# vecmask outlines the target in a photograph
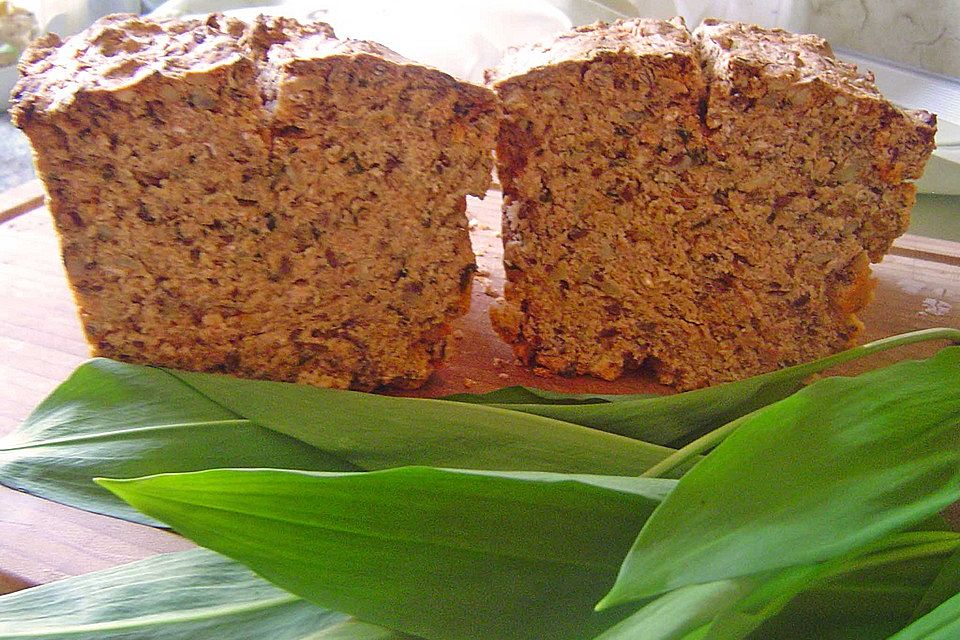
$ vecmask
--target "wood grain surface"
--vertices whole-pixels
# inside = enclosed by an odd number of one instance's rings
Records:
[[[58,242],[46,210],[37,207],[37,184],[0,196],[0,244],[0,436],[16,428],[35,405],[89,356],[60,260]],[[166,532],[90,514],[0,487],[0,593],[112,566],[158,553],[188,548],[191,544]],[[454,333],[452,360],[414,395],[434,396],[463,391],[482,391],[516,383],[558,390],[599,393],[669,391],[636,373],[613,382],[587,378],[540,377],[514,362],[509,348],[494,335],[486,316],[491,302],[501,292],[503,277],[499,231],[500,194],[492,191],[484,201],[471,199],[468,210],[479,269],[474,285],[471,311],[458,324]],[[894,253],[873,268],[878,281],[875,300],[861,316],[867,325],[864,341],[914,329],[941,326],[960,327],[960,244],[906,236],[895,245]],[[928,344],[879,355],[842,372],[853,372],[911,356],[928,356],[941,345]]]

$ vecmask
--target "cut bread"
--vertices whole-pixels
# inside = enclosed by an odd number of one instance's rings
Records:
[[[49,35],[27,52],[12,117],[29,137],[62,243],[64,262],[94,354],[128,361],[338,387],[416,386],[424,382],[442,358],[450,322],[464,312],[474,263],[466,229],[465,195],[483,195],[490,177],[497,111],[494,93],[410,62],[377,45],[337,40],[328,25],[264,18],[251,25],[213,15],[203,20],[155,22],[131,16],[110,16],[64,42]]]
[[[516,51],[487,77],[500,96],[505,110],[497,146],[498,174],[504,190],[503,242],[507,281],[502,302],[490,312],[495,327],[522,360],[552,372],[615,378],[628,368],[650,367],[661,382],[686,389],[743,377],[827,355],[852,343],[861,327],[855,313],[871,299],[870,261],[879,261],[895,237],[905,231],[915,189],[907,180],[918,177],[933,147],[935,119],[925,112],[901,111],[880,97],[870,77],[835,59],[823,39],[710,20],[691,35],[681,21],[637,20],[580,27],[550,43]]]

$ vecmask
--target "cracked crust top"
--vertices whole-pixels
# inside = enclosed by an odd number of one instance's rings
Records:
[[[174,76],[208,72],[217,67],[233,65],[245,56],[237,41],[245,27],[244,22],[214,14],[203,20],[169,21],[150,21],[131,14],[115,14],[100,19],[85,32],[85,37],[62,40],[55,34],[48,34],[34,42],[21,59],[19,67],[21,77],[14,89],[12,116],[16,125],[35,112],[53,113],[69,107],[79,92],[116,91],[133,86],[155,74]]]
[[[705,20],[696,30],[693,38],[700,39],[703,47],[711,51],[715,77],[730,75],[730,69],[738,65],[754,68],[762,68],[765,77],[797,82],[815,78],[843,90],[876,98],[882,98],[874,83],[872,74],[859,72],[856,66],[836,59],[829,43],[821,37],[811,34],[795,34],[779,29],[769,29],[750,24],[727,22],[711,18]]]
[[[329,24],[321,22],[301,23],[295,19],[278,16],[269,16],[259,15],[245,32],[239,43],[260,60],[266,60],[269,55],[285,45],[289,48],[297,46],[302,43],[308,46],[313,41],[336,40],[336,34]]]
[[[867,128],[872,112],[880,112],[887,142],[899,151],[891,161],[900,168],[887,171],[893,181],[919,178],[934,146],[936,116],[924,110],[899,109],[884,98],[876,87],[872,73],[860,71],[857,66],[836,59],[828,42],[813,34],[793,34],[780,29],[768,29],[754,25],[707,19],[693,32],[693,38],[701,51],[704,70],[712,92],[749,99],[772,100],[778,91],[786,92],[792,103],[808,99],[812,92],[832,96],[833,110],[852,112]],[[707,119],[707,126],[714,126],[714,118],[712,113]]]
[[[462,82],[444,72],[409,59],[377,42],[362,40],[337,38],[330,26],[323,23],[301,24],[293,19],[278,17],[259,16],[250,26],[240,44],[262,63],[259,80],[266,107],[272,111],[276,108],[279,83],[289,81],[299,75],[309,76],[317,71],[317,66],[335,59],[357,59],[366,57],[374,64],[384,62],[431,76],[452,86],[457,84],[462,92],[474,94],[478,100],[494,100],[493,93],[486,88]]]
[[[514,77],[565,62],[591,60],[607,53],[623,52],[638,56],[654,54],[667,55],[678,53],[691,56],[695,55],[693,42],[682,18],[677,17],[669,21],[649,19],[619,20],[609,23],[598,22],[590,25],[581,26],[560,35],[550,42],[527,46],[509,53],[495,68],[485,71],[485,80],[488,85],[495,86]]]

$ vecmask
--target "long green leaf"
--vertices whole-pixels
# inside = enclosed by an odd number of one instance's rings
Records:
[[[960,533],[946,533],[939,539],[914,533],[894,536],[887,545],[879,545],[862,557],[836,565],[830,575],[805,589],[780,612],[761,622],[755,633],[749,635],[717,636],[755,639],[791,637],[814,638],[821,640],[883,640],[914,619],[914,611],[930,586],[947,567],[952,552],[960,543]],[[910,543],[898,547],[900,539]]]
[[[174,376],[209,398],[256,423],[307,442],[365,471],[408,465],[418,465],[497,470],[527,470],[618,475],[636,475],[673,453],[672,449],[556,420],[495,407],[429,399],[394,397],[273,382],[255,381],[216,375],[171,371]]]
[[[525,405],[570,405],[601,404],[613,402],[625,402],[660,397],[656,394],[606,394],[568,393],[552,391],[533,387],[514,385],[479,394],[463,393],[445,396],[441,399],[466,403],[490,405],[513,409],[513,405],[520,405],[518,410],[536,414],[536,409]]]
[[[920,617],[926,614],[954,594],[960,593],[960,549],[956,550],[946,562],[939,573],[924,593],[914,612],[916,617]]]
[[[941,566],[952,552],[960,546],[960,533],[942,531],[914,531],[890,536],[867,548],[828,562],[784,569],[769,578],[750,576],[738,580],[752,580],[758,585],[747,597],[716,616],[707,626],[704,640],[740,640],[754,636],[763,637],[773,628],[808,629],[803,636],[822,638],[835,635],[881,640],[908,621],[925,585],[929,585],[937,576],[932,567]],[[817,601],[818,613],[809,608],[815,594],[829,593],[830,602]],[[827,611],[837,611],[846,606],[845,616],[831,616],[829,625],[824,624]],[[783,611],[798,600],[807,606]]]
[[[838,365],[894,348],[930,340],[949,340],[960,344],[960,329],[934,328],[889,337],[814,361],[742,380],[669,396],[623,396],[612,402],[612,396],[574,394],[570,396],[540,390],[514,387],[482,395],[459,394],[447,398],[461,402],[482,403],[552,418],[670,447],[680,447],[703,434],[757,409],[787,397],[804,387],[806,378]]]
[[[368,470],[415,464],[477,468],[520,469],[636,475],[666,457],[672,450],[550,419],[481,406],[469,407],[451,402],[397,398],[287,384],[253,381],[206,374],[188,374],[100,359],[83,364],[36,409],[20,429],[0,440],[0,483],[80,508],[140,522],[157,525],[90,481],[95,476],[132,477],[164,472],[249,467],[339,471]]]
[[[960,592],[929,613],[893,636],[888,640],[955,640],[960,637]]]
[[[148,524],[156,524],[92,482],[94,476],[128,477],[170,471],[189,471],[215,467],[271,467],[316,470],[349,470],[353,467],[321,450],[296,439],[259,426],[184,385],[165,371],[98,358],[82,365],[39,406],[19,429],[0,440],[0,484],[92,511]]]
[[[726,580],[683,587],[662,595],[599,635],[594,640],[676,640],[704,627],[720,613],[733,606],[755,588],[755,581],[746,577],[735,580]]]
[[[427,518],[423,524],[432,528],[412,540],[409,534],[417,526],[399,519],[400,528],[378,525],[373,535],[388,542],[427,547],[413,554],[394,548],[386,552],[423,565],[417,571],[438,571],[448,579],[438,586],[438,578],[407,577],[407,589],[421,588],[423,592],[411,597],[408,590],[397,596],[394,573],[404,569],[392,565],[389,558],[365,560],[357,542],[342,539],[330,547],[326,539],[332,535],[372,535],[364,520],[351,513],[340,522],[328,514],[323,519],[328,523],[318,535],[308,528],[294,535],[305,543],[268,551],[253,549],[261,564],[253,566],[286,587],[292,574],[299,580],[314,580],[309,574],[317,565],[313,557],[340,557],[348,545],[351,561],[360,559],[346,570],[364,576],[358,583],[344,576],[342,563],[321,562],[320,585],[329,589],[329,581],[343,581],[338,596],[350,599],[343,607],[370,606],[369,599],[380,600],[380,606],[409,612],[411,606],[428,607],[423,617],[435,616],[429,603],[431,598],[460,605],[465,595],[449,593],[458,589],[482,589],[482,597],[495,601],[512,593],[525,594],[516,581],[529,582],[529,570],[511,572],[507,589],[499,585],[504,576],[495,570],[482,576],[488,584],[464,584],[445,570],[450,563],[434,549],[455,540],[459,551],[465,551],[480,533],[484,552],[517,556],[512,530],[491,522],[485,505],[474,505],[477,494],[497,502],[502,492],[491,492],[481,486],[457,498],[470,508],[457,511],[460,517],[470,519],[467,525],[452,523],[457,529],[449,535],[430,526],[446,518]],[[806,592],[801,604],[762,628],[758,638],[790,637],[783,629],[817,629],[817,633],[802,637],[868,639],[881,638],[904,623],[926,587],[942,569],[943,558],[960,545],[960,533],[926,531],[896,536],[873,547],[867,555],[820,568],[802,569],[816,578],[827,572],[833,575],[829,582]],[[810,580],[794,569],[788,569],[783,577],[752,576],[724,582],[686,587],[664,595],[601,632],[594,640],[670,640],[690,637],[689,630],[704,624],[695,638],[745,638],[783,607],[776,600],[788,600]],[[267,517],[263,502],[276,500],[278,480],[259,479],[253,484],[231,482],[232,478],[220,478],[213,493],[203,486],[200,497],[192,493],[207,474],[194,474],[174,477],[175,486],[160,486],[162,509],[174,509],[193,526],[197,509],[226,509],[226,519],[242,516],[242,521],[231,524],[205,522],[201,525],[217,544],[259,547],[256,528],[250,528],[251,517]],[[290,527],[319,527],[310,508],[305,510],[301,504],[316,499],[316,493],[289,486],[278,494],[293,494],[301,507],[294,512],[280,504],[283,522],[269,523],[287,533]],[[637,491],[634,479],[555,476],[547,474],[493,474],[495,478],[579,482],[603,489]],[[561,595],[546,615],[550,615],[555,625],[545,630],[537,617],[539,609],[524,601],[525,615],[534,618],[534,628],[527,634],[519,630],[509,637],[535,637],[538,633],[551,634],[564,623],[555,619],[566,615],[582,621],[583,607],[569,607]],[[350,501],[355,496],[361,504],[377,495],[378,509],[393,515],[392,498],[383,499],[382,485],[368,487],[370,495],[342,486],[331,490],[320,503],[330,508],[329,499]],[[523,531],[540,531],[548,542],[556,532],[526,522],[519,525]],[[155,487],[137,493],[136,503],[156,501],[158,494]],[[477,637],[484,633],[501,633],[465,617],[458,622],[477,628]],[[432,483],[421,480],[417,484],[431,488],[420,492],[418,499],[433,502]],[[269,572],[277,570],[276,553],[281,554],[280,564],[293,563],[292,567],[279,569],[287,574],[279,579]],[[598,621],[573,637],[588,637],[592,627],[604,625]],[[480,522],[469,516],[477,506],[485,516]],[[654,499],[671,485],[652,486]],[[437,631],[427,637],[448,638],[450,631]],[[384,544],[366,540],[382,556]],[[502,618],[503,610],[476,612]],[[406,515],[415,520],[422,518],[422,509]],[[554,553],[554,558],[563,556],[580,557],[578,553]],[[529,624],[531,620],[510,618],[516,624]],[[774,612],[763,611],[772,599]],[[538,550],[533,554],[543,561],[545,554]],[[165,485],[168,475],[146,481],[160,480]],[[903,566],[892,573],[887,565]],[[531,503],[525,496],[519,497],[525,506]],[[477,569],[459,567],[473,575]],[[266,548],[277,543],[272,535]],[[513,499],[517,492],[504,488]],[[559,501],[551,500],[545,503],[555,507]],[[373,474],[358,474],[368,481]],[[243,541],[228,541],[235,535]],[[890,574],[878,573],[878,566]],[[371,581],[382,587],[372,589]],[[442,628],[443,620],[433,623]],[[771,629],[780,631],[768,636]],[[320,601],[330,597],[326,592]],[[322,474],[329,479],[335,474]],[[941,564],[928,564],[929,559]]]
[[[274,470],[222,470],[100,482],[139,509],[170,524],[174,529],[201,544],[239,560],[270,581],[309,600],[377,624],[437,640],[485,639],[489,640],[590,638],[623,617],[623,611],[593,612],[593,604],[611,586],[622,558],[647,516],[676,483],[670,480],[534,473],[486,472],[410,467],[370,473],[311,473]]]
[[[0,640],[263,640],[399,640],[412,637],[351,619],[346,615],[325,610],[273,586],[242,565],[210,551],[198,549],[184,552],[163,555],[114,568],[59,581],[0,597]]]
[[[894,535],[851,557],[811,566],[793,567],[776,572],[683,587],[660,596],[595,640],[679,640],[693,637],[711,640],[739,640],[749,638],[802,638],[860,640],[882,640],[912,620],[912,612],[924,593],[948,567],[948,561],[953,550],[960,548],[960,532],[924,531]]]
[[[909,528],[960,498],[960,347],[948,347],[929,360],[904,362],[853,378],[829,378],[818,381],[789,398],[748,416],[737,430],[689,472],[644,527],[624,563],[616,584],[600,605],[608,606],[651,596],[688,585],[717,581],[832,559],[898,530]]]

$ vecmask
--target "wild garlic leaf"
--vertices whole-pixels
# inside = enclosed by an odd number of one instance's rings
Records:
[[[297,439],[260,427],[187,386],[163,370],[96,358],[82,365],[35,409],[24,425],[0,440],[0,484],[90,511],[153,525],[160,524],[139,513],[91,481],[101,475],[127,477],[172,471],[189,471],[215,467],[271,467],[316,470],[351,470],[353,466]]]
[[[649,597],[685,586],[729,579],[830,560],[924,520],[960,498],[960,347],[947,347],[929,360],[903,362],[852,378],[826,378],[746,418],[738,429],[682,478],[677,488],[646,524],[625,561],[616,584],[600,605],[609,606]]]
[[[944,564],[936,578],[932,581],[924,593],[914,612],[916,617],[920,617],[929,612],[952,595],[960,592],[960,548],[958,548]]]
[[[480,394],[461,393],[445,396],[441,399],[459,402],[501,406],[505,408],[514,408],[507,405],[521,405],[520,411],[527,409],[522,405],[570,405],[601,404],[613,402],[620,402],[659,397],[657,394],[606,394],[568,393],[558,392],[527,386],[515,385]]]
[[[671,480],[523,472],[490,472],[408,467],[369,473],[313,473],[275,470],[219,470],[100,482],[139,509],[163,521],[194,541],[243,562],[268,580],[322,606],[343,611],[367,621],[434,640],[558,640],[590,638],[622,618],[626,611],[594,612],[593,605],[612,584],[621,561],[645,519],[676,483]]]
[[[328,611],[275,587],[238,563],[203,548],[184,552],[163,555],[105,570],[50,583],[0,597],[0,640],[263,640],[403,640],[412,637],[354,620],[344,614]]]
[[[169,371],[184,383],[233,411],[272,430],[300,439],[365,471],[408,465],[418,465],[497,470],[523,470],[620,475],[636,475],[673,453],[671,449],[548,418],[492,407],[431,399],[395,397],[282,383],[239,379],[225,376],[178,371]]]
[[[637,475],[667,456],[673,450],[550,419],[482,406],[468,407],[452,402],[398,398],[288,384],[245,380],[209,374],[189,374],[96,358],[82,365],[40,405],[20,428],[0,440],[0,484],[90,511],[157,525],[93,483],[96,476],[128,477],[211,468],[250,467],[340,471],[368,470],[415,464],[503,469],[527,469]]]
[[[816,638],[820,640],[884,640],[917,618],[915,611],[925,595],[943,572],[949,570],[952,555],[960,545],[960,533],[942,531],[940,535],[918,532],[909,532],[892,536],[862,556],[835,563],[829,573],[805,588],[780,610],[770,617],[759,619],[755,632],[745,635],[712,635],[706,637],[745,638],[752,640],[788,637]],[[950,595],[945,595],[933,605],[938,605]],[[714,623],[723,624],[722,617]]]
[[[911,621],[913,611],[925,591],[947,567],[951,554],[960,547],[960,533],[945,531],[913,531],[888,537],[867,549],[833,561],[733,579],[684,587],[661,595],[594,640],[684,640],[690,637],[706,640],[735,640],[785,638],[815,638],[822,640],[882,640]]]
[[[742,380],[669,396],[597,396],[578,394],[569,395],[519,387],[512,387],[480,395],[460,394],[446,398],[462,402],[483,403],[569,422],[665,446],[677,448],[708,432],[757,409],[787,397],[802,388],[807,378],[837,365],[897,347],[929,340],[949,340],[960,344],[960,329],[936,328],[917,331],[889,337],[814,361]]]
[[[702,628],[721,612],[727,610],[755,588],[756,578],[734,579],[682,587],[659,596],[599,635],[594,640],[678,640]]]
[[[892,636],[888,640],[955,640],[960,637],[960,593],[958,593],[926,615],[914,622],[904,629]]]
[[[891,535],[865,548],[827,562],[785,569],[760,582],[756,589],[732,607],[719,613],[707,626],[704,640],[738,640],[768,637],[772,628],[780,628],[780,636],[800,633],[802,637],[828,638],[832,636],[882,639],[911,620],[911,606],[915,606],[925,585],[929,585],[936,577],[936,567],[942,567],[950,554],[960,546],[960,533],[945,531],[911,531]],[[818,601],[820,611],[793,606],[798,601],[807,605],[815,599],[810,596],[828,590],[833,599],[828,603]],[[828,613],[844,606],[848,608],[846,615],[829,617]],[[876,591],[883,591],[882,599],[877,599]]]

